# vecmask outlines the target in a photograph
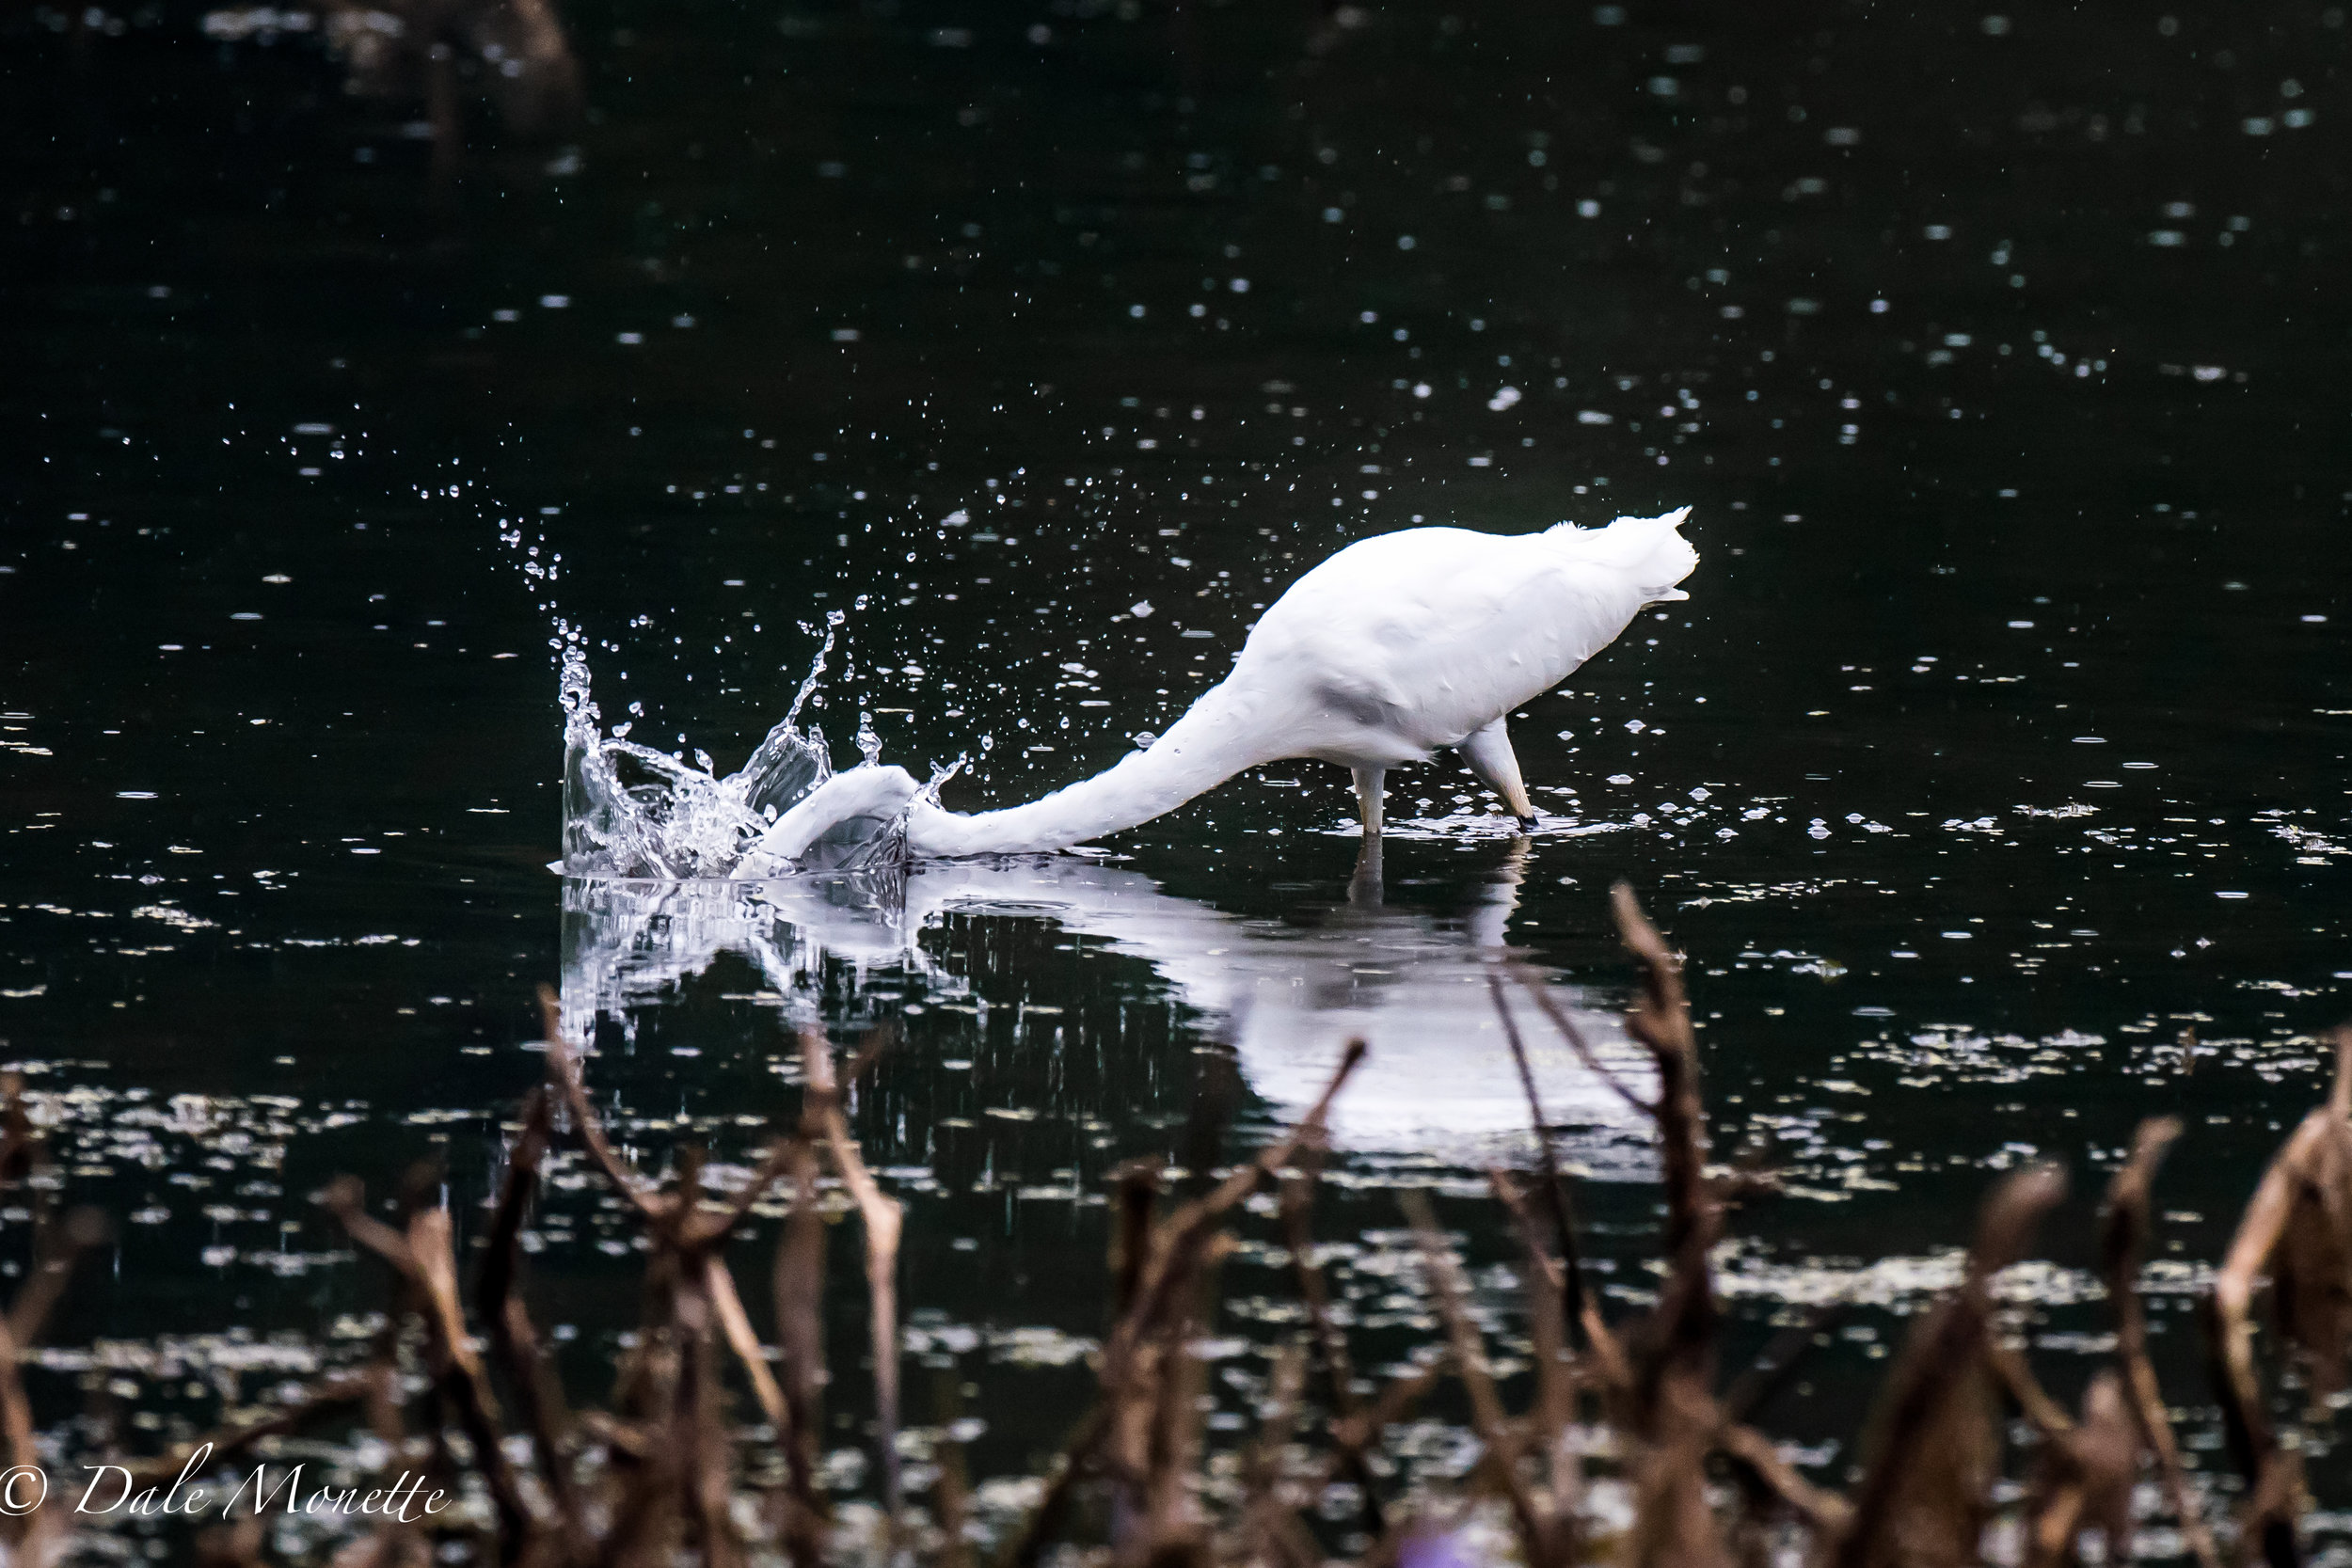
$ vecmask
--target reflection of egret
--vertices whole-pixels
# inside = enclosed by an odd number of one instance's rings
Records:
[[[1293,584],[1255,626],[1227,679],[1201,696],[1164,736],[1101,773],[1025,805],[966,816],[934,806],[901,768],[866,767],[831,778],[781,815],[737,874],[749,875],[795,860],[847,817],[870,818],[906,805],[906,848],[919,858],[1057,849],[1152,819],[1250,766],[1301,756],[1351,768],[1367,835],[1379,832],[1385,771],[1453,747],[1527,827],[1535,819],[1504,725],[1512,710],[1551,689],[1614,639],[1645,604],[1687,596],[1675,586],[1696,565],[1696,554],[1677,531],[1688,508],[1652,519],[1621,518],[1600,531],[1560,525],[1534,534],[1500,536],[1455,529],[1420,528],[1363,540],[1339,552]]]
[[[1489,977],[1502,953],[1528,845],[1520,839],[1458,917],[1354,901],[1313,927],[1254,921],[1165,893],[1146,875],[1073,856],[924,863],[886,882],[802,876],[757,882],[566,880],[564,1000],[567,1027],[585,1037],[601,1012],[623,1020],[729,951],[748,957],[790,1007],[815,1014],[826,958],[923,979],[935,992],[967,993],[969,982],[940,968],[916,937],[946,916],[1043,919],[1151,964],[1181,1003],[1207,1016],[1209,1032],[1233,1045],[1243,1075],[1261,1097],[1294,1114],[1316,1098],[1346,1039],[1363,1037],[1373,1049],[1335,1110],[1334,1135],[1348,1148],[1474,1159],[1526,1139],[1526,1108],[1497,1017]],[[1646,1128],[1635,1125],[1623,1101],[1569,1053],[1517,997],[1552,1118],[1595,1131],[1571,1144],[1589,1164],[1620,1171],[1647,1168]],[[1587,1006],[1576,989],[1536,976],[1621,1076],[1646,1082],[1647,1070],[1612,1016]]]

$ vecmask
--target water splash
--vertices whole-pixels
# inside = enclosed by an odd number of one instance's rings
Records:
[[[798,717],[822,677],[843,615],[829,613],[825,637],[786,717],[772,727],[740,769],[720,777],[707,752],[697,750],[693,764],[627,739],[628,722],[606,732],[595,700],[584,641],[575,628],[559,626],[560,695],[565,720],[563,787],[564,870],[570,875],[678,879],[728,877],[743,865],[771,822],[834,775],[827,741],[814,721],[803,730]],[[851,816],[830,829],[796,863],[803,868],[856,869],[903,859],[903,819]],[[862,717],[859,737],[865,767],[877,766],[880,744]]]

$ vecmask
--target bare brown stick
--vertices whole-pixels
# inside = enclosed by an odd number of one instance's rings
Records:
[[[1584,1490],[1581,1464],[1573,1445],[1574,1385],[1568,1356],[1562,1280],[1543,1248],[1541,1233],[1524,1197],[1504,1171],[1489,1168],[1489,1186],[1517,1223],[1525,1255],[1527,1309],[1536,1372],[1536,1402],[1529,1418],[1540,1454],[1547,1466],[1549,1495],[1544,1555],[1561,1562],[1574,1562],[1581,1555],[1575,1536]]]
[[[1572,1324],[1581,1317],[1586,1293],[1567,1186],[1559,1163],[1550,1124],[1544,1112],[1530,1060],[1500,977],[1490,968],[1486,977],[1526,1099],[1532,1130],[1536,1143],[1558,1253],[1562,1261],[1566,1321]]]
[[[44,1144],[23,1102],[23,1076],[14,1072],[0,1073],[0,1183],[19,1184],[37,1168],[46,1164]]]
[[[1371,1449],[1387,1428],[1403,1418],[1436,1384],[1452,1364],[1451,1353],[1440,1353],[1408,1372],[1392,1379],[1371,1406],[1336,1424],[1335,1441],[1361,1451]],[[1338,1474],[1336,1463],[1331,1473]]]
[[[1288,1568],[1320,1568],[1322,1555],[1281,1496],[1283,1455],[1292,1437],[1305,1382],[1308,1356],[1301,1346],[1294,1342],[1280,1349],[1271,1370],[1261,1431],[1243,1460],[1243,1499],[1236,1531],[1239,1561],[1246,1564],[1271,1561]]]
[[[781,1439],[789,1423],[783,1393],[774,1377],[724,1261],[715,1254],[706,1257],[704,1288],[723,1334],[744,1370],[762,1411]]]
[[[1748,1421],[1753,1412],[1772,1397],[1808,1354],[1816,1338],[1825,1333],[1851,1310],[1851,1302],[1844,1293],[1813,1308],[1804,1319],[1784,1328],[1759,1352],[1750,1366],[1737,1376],[1724,1393],[1720,1402],[1724,1418],[1732,1422]]]
[[[500,1520],[501,1560],[514,1562],[529,1553],[540,1522],[524,1498],[505,1449],[499,1408],[464,1322],[453,1254],[453,1239],[450,1216],[444,1209],[422,1209],[410,1222],[409,1241],[417,1282],[422,1287],[431,1309],[426,1315],[428,1359],[458,1414],[460,1423],[474,1449],[473,1462],[490,1493]]]
[[[1518,1449],[1507,1430],[1506,1418],[1486,1362],[1482,1337],[1469,1316],[1454,1259],[1425,1195],[1407,1189],[1399,1198],[1414,1229],[1431,1292],[1446,1327],[1455,1370],[1470,1396],[1473,1430],[1494,1463],[1491,1469],[1505,1493],[1529,1568],[1547,1568],[1551,1561],[1549,1522],[1538,1509],[1516,1463]]]
[[[726,1241],[748,1218],[758,1203],[763,1201],[792,1167],[794,1154],[787,1140],[779,1139],[771,1147],[769,1154],[748,1181],[715,1211],[696,1211],[688,1227],[686,1242],[698,1249],[710,1250]]]
[[[2308,1148],[2326,1136],[2325,1110],[2310,1113],[2265,1171],[2241,1219],[2215,1282],[2209,1307],[2213,1327],[2214,1372],[2221,1398],[2232,1455],[2250,1482],[2258,1481],[2276,1446],[2252,1354],[2251,1296],[2286,1223],[2293,1197],[2294,1171]]]
[[[1083,1417],[1057,1460],[1044,1492],[1019,1529],[1010,1535],[997,1560],[999,1568],[1035,1568],[1046,1544],[1058,1533],[1079,1482],[1091,1473],[1094,1459],[1109,1424],[1110,1407],[1107,1402],[1099,1402]]]
[[[1594,1354],[1590,1366],[1605,1387],[1624,1392],[1632,1385],[1632,1370],[1626,1360],[1626,1351],[1588,1293],[1583,1301],[1583,1327],[1586,1347]],[[1541,1230],[1518,1189],[1505,1182],[1493,1188],[1519,1229],[1519,1241],[1527,1250],[1528,1265],[1550,1281],[1550,1295],[1558,1301],[1565,1294],[1559,1262],[1546,1253]]]
[[[2041,1385],[2021,1354],[2002,1338],[1997,1326],[1988,1323],[1985,1354],[1987,1362],[2023,1416],[2045,1439],[2063,1438],[2074,1430],[2074,1420]]]
[[[53,1233],[40,1236],[41,1248],[26,1282],[8,1312],[8,1330],[20,1345],[29,1346],[40,1338],[50,1315],[82,1257],[113,1237],[112,1224],[104,1213],[93,1207],[79,1207],[69,1212]]]
[[[787,1328],[787,1358],[797,1347],[803,1356],[791,1395],[775,1382],[719,1251],[777,1180],[806,1164],[806,1145],[780,1140],[750,1181],[722,1204],[706,1208],[702,1191],[703,1156],[698,1148],[683,1150],[675,1190],[660,1191],[613,1151],[586,1093],[577,1058],[562,1036],[554,996],[542,987],[550,1093],[564,1104],[591,1158],[636,1211],[653,1244],[645,1331],[622,1378],[626,1401],[654,1400],[668,1435],[636,1455],[607,1540],[610,1554],[623,1560],[657,1549],[675,1516],[683,1519],[707,1559],[722,1568],[743,1554],[727,1501],[732,1471],[728,1443],[716,1414],[718,1390],[710,1339],[723,1335],[774,1426],[788,1467],[780,1532],[795,1563],[811,1568],[822,1558],[822,1519],[814,1490],[814,1424],[806,1398],[822,1370],[806,1364],[814,1358],[814,1302],[806,1342],[795,1344],[797,1282],[786,1280],[786,1257],[779,1258],[778,1307]],[[803,1208],[814,1202],[813,1171],[803,1171]],[[807,1286],[822,1277],[820,1248]],[[790,1244],[796,1227],[787,1225],[787,1254],[803,1262]]]
[[[999,1558],[1000,1563],[1028,1568],[1059,1527],[1079,1481],[1104,1462],[1129,1489],[1149,1481],[1153,1411],[1165,1409],[1166,1376],[1182,1369],[1184,1323],[1190,1314],[1186,1296],[1211,1255],[1216,1223],[1263,1180],[1286,1167],[1301,1148],[1319,1143],[1330,1103],[1366,1052],[1361,1040],[1351,1041],[1324,1093],[1292,1132],[1155,1227],[1149,1222],[1156,1172],[1147,1167],[1122,1166],[1120,1213],[1113,1269],[1120,1309],[1106,1337],[1101,1367],[1102,1400],[1075,1432],[1045,1496]]]
[[[568,1111],[585,1148],[616,1192],[648,1218],[660,1211],[651,1185],[612,1148],[586,1092],[577,1054],[562,1035],[560,1006],[553,990],[543,985],[538,991],[545,1027],[545,1041],[549,1079]]]
[[[1199,1266],[1200,1250],[1214,1223],[1248,1195],[1261,1180],[1286,1166],[1306,1141],[1321,1138],[1331,1102],[1367,1052],[1362,1040],[1352,1040],[1322,1095],[1288,1134],[1226,1178],[1208,1195],[1186,1204],[1156,1227],[1136,1287],[1136,1298],[1105,1348],[1104,1384],[1113,1393],[1123,1387],[1135,1352],[1166,1317],[1175,1292]]]
[[[501,1362],[537,1453],[539,1470],[555,1505],[558,1528],[565,1536],[565,1556],[583,1560],[587,1548],[587,1532],[577,1483],[566,1449],[561,1389],[544,1361],[538,1337],[516,1286],[521,1227],[538,1189],[539,1169],[550,1134],[553,1106],[545,1085],[534,1087],[527,1097],[476,1282],[476,1309],[485,1326],[491,1347]],[[514,1539],[501,1544],[509,1553],[519,1552],[522,1543]]]
[[[787,1465],[787,1486],[779,1497],[782,1535],[795,1568],[818,1568],[824,1556],[824,1509],[815,1486],[815,1462],[818,1433],[818,1390],[824,1375],[821,1314],[825,1272],[823,1223],[818,1208],[818,1165],[813,1147],[805,1136],[792,1140],[790,1178],[794,1196],[774,1262],[772,1281],[783,1374],[779,1387],[787,1412],[777,1438]]]
[[[427,1360],[442,1391],[453,1402],[498,1513],[502,1544],[520,1543],[523,1551],[537,1532],[538,1521],[524,1499],[503,1447],[497,1405],[463,1320],[451,1248],[450,1220],[445,1211],[434,1207],[418,1210],[405,1235],[364,1213],[360,1183],[347,1177],[330,1185],[321,1200],[354,1241],[383,1257],[413,1289],[427,1330]]]
[[[837,1171],[859,1211],[865,1231],[869,1334],[873,1359],[878,1428],[877,1442],[886,1513],[895,1530],[901,1505],[899,1460],[897,1448],[899,1397],[896,1267],[903,1219],[902,1206],[882,1193],[865,1164],[841,1111],[828,1043],[820,1032],[811,1029],[802,1033],[807,1094],[822,1118],[827,1147]]]
[[[1726,1458],[1748,1472],[1756,1482],[1787,1503],[1822,1539],[1833,1539],[1845,1528],[1851,1515],[1846,1500],[1834,1492],[1812,1484],[1783,1459],[1769,1439],[1751,1428],[1734,1423],[1723,1426],[1716,1438],[1716,1446]]]
[[[299,1430],[313,1420],[370,1397],[375,1390],[376,1371],[371,1369],[326,1379],[306,1389],[300,1399],[273,1415],[219,1428],[199,1438],[176,1444],[160,1455],[132,1467],[134,1491],[177,1475],[197,1453],[209,1448],[213,1464],[224,1463],[262,1440]]]
[[[870,1029],[856,1053],[839,1074],[838,1092],[846,1096],[882,1060],[897,1038],[897,1024],[886,1019]]]
[[[2325,1122],[2328,1135],[2316,1142],[2301,1166],[2289,1219],[2268,1261],[2271,1315],[2283,1338],[2293,1346],[2302,1363],[2309,1392],[2307,1410],[2314,1410],[2346,1385],[2346,1345],[2352,1345],[2352,1125],[2336,1103],[2341,1091],[2333,1093]]]
[[[970,1488],[963,1441],[955,1433],[962,1419],[963,1405],[957,1369],[940,1369],[934,1379],[936,1416],[942,1433],[935,1455],[939,1474],[932,1494],[941,1536],[936,1568],[970,1568],[973,1554],[966,1534]]]
[[[38,1465],[40,1458],[30,1402],[23,1380],[21,1366],[26,1348],[0,1320],[0,1436],[4,1436],[9,1466],[16,1471]],[[47,1530],[40,1503],[36,1503],[32,1518],[0,1520],[0,1538],[12,1540],[25,1556]]]
[[[2137,1285],[2141,1257],[2149,1231],[2150,1193],[2156,1169],[2182,1129],[2176,1117],[2143,1119],[2137,1132],[2132,1154],[2110,1183],[2102,1232],[2102,1247],[2107,1289],[2117,1323],[2118,1347],[2129,1405],[2143,1442],[2153,1455],[2167,1500],[2201,1568],[2221,1568],[2218,1550],[2189,1486],[2177,1442],[2150,1356],[2145,1311]]]
[[[1654,1111],[1659,1122],[1668,1221],[1662,1245],[1669,1255],[1679,1252],[1707,1204],[1704,1187],[1705,1121],[1700,1094],[1696,1049],[1682,984],[1679,961],[1643,913],[1629,885],[1620,882],[1612,889],[1613,907],[1623,943],[1641,962],[1645,988],[1627,1016],[1628,1030],[1647,1048],[1661,1074],[1660,1097]]]
[[[2065,1178],[2056,1166],[2041,1165],[2012,1174],[1996,1187],[1984,1207],[1964,1283],[1925,1316],[1892,1377],[1875,1445],[1853,1503],[1853,1517],[1832,1560],[1836,1568],[1874,1568],[1902,1560],[1897,1538],[1905,1503],[1917,1487],[1960,1516],[1978,1517],[1983,1505],[1982,1476],[1952,1473],[1947,1465],[1929,1465],[1923,1456],[1931,1435],[1955,1418],[1956,1402],[1968,1400],[1982,1365],[1991,1317],[1990,1277],[2022,1257],[2041,1218],[2065,1193]],[[1956,1522],[1950,1537],[1973,1542],[1974,1532]]]
[[[1111,1240],[1112,1315],[1114,1324],[1134,1307],[1152,1250],[1155,1204],[1160,1193],[1165,1163],[1156,1156],[1123,1162],[1112,1174],[1116,1217]]]
[[[1317,1261],[1311,1225],[1315,1174],[1309,1168],[1291,1171],[1279,1183],[1279,1209],[1293,1271],[1309,1315],[1311,1340],[1326,1369],[1327,1388],[1335,1413],[1343,1418],[1355,1413],[1359,1402],[1353,1386],[1353,1366],[1345,1338],[1331,1317],[1328,1285]]]
[[[1730,1560],[1708,1501],[1704,1465],[1707,1454],[1718,1447],[1723,1423],[1711,1394],[1718,1314],[1713,1299],[1708,1254],[1717,1236],[1718,1205],[1705,1205],[1669,1263],[1665,1284],[1645,1327],[1632,1370],[1629,1398],[1619,1399],[1624,1431],[1637,1443],[1628,1465],[1634,1486],[1635,1528],[1632,1560],[1647,1568],[1706,1568]]]
[[[1710,1250],[1722,1231],[1724,1193],[1706,1174],[1707,1138],[1694,1034],[1691,1025],[1678,960],[1645,916],[1628,884],[1613,888],[1613,908],[1623,943],[1641,964],[1643,986],[1626,1018],[1628,1031],[1649,1053],[1661,1085],[1655,1108],[1666,1212],[1662,1242],[1668,1259],[1666,1279],[1635,1347],[1630,1381],[1617,1402],[1620,1420],[1638,1446],[1629,1463],[1637,1515],[1632,1555],[1640,1563],[1696,1568],[1730,1560],[1708,1500],[1704,1462],[1724,1425],[1711,1393],[1719,1314],[1712,1290]]]
[[[1151,1408],[1142,1494],[1144,1528],[1120,1555],[1138,1564],[1187,1560],[1201,1561],[1204,1540],[1192,1506],[1201,1449],[1201,1426],[1206,1403],[1206,1367],[1192,1348],[1200,1323],[1190,1301],[1184,1311],[1168,1323],[1158,1348],[1159,1365]],[[1204,1255],[1204,1267],[1221,1262],[1228,1239],[1221,1234]],[[1203,1277],[1192,1301],[1214,1294],[1213,1286]]]
[[[728,1435],[719,1419],[712,1344],[715,1312],[706,1286],[713,1275],[708,1269],[680,1280],[672,1306],[677,1369],[673,1387],[672,1437],[678,1459],[677,1471],[706,1568],[740,1568],[746,1554],[729,1509],[734,1481]],[[680,1192],[681,1205],[691,1196],[691,1185]],[[691,1253],[679,1259],[691,1270]]]
[[[1159,1402],[1160,1379],[1182,1360],[1168,1352],[1181,1349],[1180,1319],[1187,1309],[1185,1295],[1204,1265],[1217,1220],[1245,1198],[1258,1183],[1287,1166],[1301,1148],[1319,1144],[1330,1103],[1366,1053],[1362,1041],[1351,1041],[1324,1093],[1290,1133],[1230,1174],[1208,1194],[1185,1204],[1142,1239],[1142,1260],[1136,1272],[1131,1301],[1107,1336],[1100,1375],[1104,1403],[1103,1433],[1112,1444],[1111,1467],[1127,1486],[1145,1481],[1142,1436],[1149,1432],[1148,1412]]]
[[[2083,1418],[2052,1437],[2044,1450],[2041,1472],[2027,1504],[2026,1525],[2026,1568],[2071,1568],[2079,1561],[2079,1536],[2088,1526],[2102,1530],[2111,1560],[2130,1557],[2131,1525],[2130,1495],[2137,1473],[2141,1444],[2116,1373],[2102,1369],[2085,1392]]]
[[[1640,1096],[1617,1072],[1601,1060],[1572,1018],[1550,996],[1540,976],[1525,966],[1513,964],[1510,971],[1559,1034],[1565,1039],[1589,1071],[1630,1108],[1645,1117],[1655,1117],[1660,1107]]]
[[[1339,1439],[1361,1406],[1354,1387],[1354,1369],[1345,1336],[1331,1318],[1327,1282],[1315,1259],[1311,1222],[1315,1172],[1311,1165],[1280,1183],[1279,1212],[1301,1297],[1308,1309],[1312,1338],[1325,1370],[1334,1418],[1333,1434],[1342,1473],[1358,1489],[1361,1519],[1366,1532],[1376,1539],[1386,1528],[1376,1478],[1361,1448]]]
[[[587,1098],[578,1053],[561,1035],[559,1006],[552,990],[539,987],[550,1087],[570,1115],[584,1146],[608,1180],[649,1222],[675,1212],[678,1222],[679,1244],[707,1249],[732,1232],[784,1175],[789,1164],[789,1152],[780,1141],[753,1178],[713,1214],[700,1212],[700,1180],[681,1180],[677,1194],[668,1196],[611,1148],[599,1117]]]
[[[2300,1560],[2296,1523],[2303,1493],[2298,1454],[2281,1449],[2273,1431],[2253,1358],[2251,1300],[2258,1282],[2288,1242],[2299,1209],[2328,1203],[2322,1189],[2334,1187],[2340,1204],[2346,1161],[2347,1114],[2352,1114],[2352,1028],[2336,1031],[2337,1072],[2327,1103],[2308,1114],[2268,1165],[2246,1210],[2216,1277],[2206,1317],[2212,1359],[2230,1449],[2248,1483],[2241,1517],[2241,1539],[2255,1544],[2273,1564]]]

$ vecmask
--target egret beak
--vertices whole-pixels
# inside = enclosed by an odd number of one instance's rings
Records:
[[[1467,736],[1457,749],[1476,777],[1502,800],[1525,831],[1535,826],[1535,813],[1508,737],[1504,718],[1498,717]]]

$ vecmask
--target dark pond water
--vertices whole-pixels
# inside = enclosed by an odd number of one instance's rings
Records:
[[[307,1197],[341,1170],[389,1193],[411,1161],[437,1159],[469,1217],[536,1056],[531,988],[549,981],[599,1043],[596,1085],[649,1160],[691,1137],[739,1162],[785,1108],[796,1027],[904,1026],[855,1109],[869,1154],[907,1200],[919,1424],[940,1376],[989,1422],[975,1465],[1009,1477],[1055,1446],[1089,1389],[1107,1169],[1144,1151],[1205,1169],[1300,1107],[1349,1032],[1375,1039],[1325,1217],[1376,1366],[1423,1336],[1427,1309],[1392,1270],[1398,1185],[1468,1198],[1482,1162],[1526,1157],[1480,955],[1507,942],[1571,1006],[1609,1014],[1628,985],[1604,893],[1624,877],[1689,956],[1722,1137],[1775,1141],[1794,1193],[1746,1219],[1726,1268],[1744,1335],[1842,1288],[1867,1304],[1808,1387],[1769,1416],[1836,1478],[1898,1315],[1938,1282],[1993,1172],[2035,1154],[2069,1161],[2079,1191],[2021,1294],[2058,1387],[2090,1365],[2090,1195],[2143,1115],[2191,1122],[2161,1189],[2161,1341],[2191,1407],[2190,1293],[2274,1144],[2324,1087],[2317,1034],[2352,1010],[2346,416],[2345,16],[2334,6],[1821,10],[1634,4],[1492,15],[1424,6],[571,6],[584,112],[526,132],[519,103],[346,72],[310,21],[168,3],[131,12],[15,9],[1,31],[0,1034],[56,1127],[72,1189],[125,1217],[116,1258],[79,1286],[46,1393],[62,1414],[93,1364],[156,1440],[338,1352],[381,1295]],[[897,902],[856,888],[674,889],[560,879],[555,633],[586,635],[607,719],[731,768],[787,705],[832,611],[847,612],[815,714],[843,753],[866,713],[893,762],[971,761],[949,803],[1008,803],[1104,766],[1184,708],[1288,579],[1344,542],[1426,519],[1502,531],[1692,505],[1691,589],[1513,726],[1549,827],[1523,842],[1449,763],[1405,776],[1376,903],[1361,888],[1343,778],[1311,762],[1258,771],[1082,859],[924,872]],[[535,1277],[585,1379],[635,1309],[628,1229],[585,1183],[550,1199]],[[1640,1295],[1652,1207],[1639,1132],[1556,1052],[1539,1061],[1621,1295]],[[1218,1422],[1238,1422],[1283,1314],[1280,1273],[1244,1254]],[[836,1481],[858,1486],[854,1302],[841,1303]],[[1480,1261],[1507,1256],[1483,1208],[1445,1203]]]

